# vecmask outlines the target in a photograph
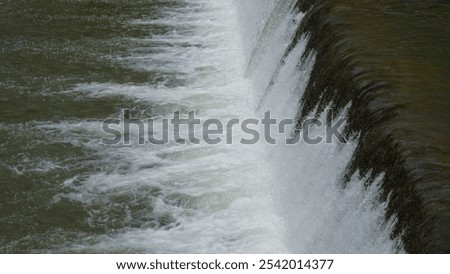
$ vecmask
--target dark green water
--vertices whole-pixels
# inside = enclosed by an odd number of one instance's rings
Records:
[[[108,202],[96,202],[90,207],[65,198],[55,202],[55,195],[70,191],[62,184],[67,180],[76,176],[80,182],[89,174],[100,172],[111,172],[111,167],[87,144],[99,137],[86,135],[81,126],[78,132],[65,133],[55,128],[47,128],[38,126],[67,121],[74,123],[85,120],[100,120],[117,115],[122,108],[145,110],[149,108],[120,95],[96,98],[86,98],[82,95],[65,92],[82,83],[98,82],[105,83],[147,85],[177,81],[173,75],[127,68],[119,59],[131,55],[130,48],[135,49],[135,39],[146,37],[150,34],[160,34],[171,30],[167,26],[128,24],[133,20],[144,20],[158,19],[158,13],[155,8],[175,7],[180,4],[170,1],[0,1],[0,179],[0,252],[38,252],[53,248],[82,237],[87,238],[127,227],[139,227],[143,225],[161,225],[165,220],[148,220],[140,215],[144,210],[152,210],[145,201],[150,193],[137,198],[142,204],[126,204],[135,198],[124,195],[115,198],[122,203]],[[110,210],[100,213],[100,208],[114,203]],[[132,219],[126,220],[126,211],[131,211]]]
[[[344,1],[336,1],[334,8],[348,26],[347,32],[354,39],[349,43],[357,50],[351,54],[360,57],[359,61],[378,78],[394,86],[398,93],[389,98],[404,106],[404,112],[399,119],[405,119],[405,121],[398,121],[405,139],[409,136],[417,138],[415,146],[425,143],[430,144],[435,148],[447,152],[440,160],[445,161],[446,166],[450,165],[449,151],[450,143],[449,134],[450,110],[449,106],[450,98],[450,38],[450,3],[446,1],[374,1],[362,4],[348,3]]]

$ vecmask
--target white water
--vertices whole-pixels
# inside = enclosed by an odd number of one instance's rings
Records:
[[[340,183],[340,179],[356,145],[355,140],[343,145],[336,140],[331,144],[321,143],[317,145],[309,145],[304,142],[294,145],[284,145],[280,142],[275,146],[270,146],[265,148],[271,160],[272,179],[277,185],[274,191],[278,213],[284,221],[283,229],[284,243],[289,252],[302,253],[393,253],[398,246],[398,240],[390,240],[389,236],[394,220],[384,223],[385,204],[377,204],[378,183],[365,190],[363,179],[353,178],[345,189]],[[259,25],[259,29],[254,29],[254,40],[243,40],[254,48],[248,66],[252,66],[249,77],[254,81],[255,97],[260,98],[259,112],[271,111],[277,119],[295,118],[300,108],[299,102],[306,86],[314,61],[314,56],[310,56],[304,63],[298,63],[306,47],[306,36],[282,63],[282,57],[287,47],[292,40],[296,27],[303,17],[294,13],[287,17],[285,10],[287,6],[291,6],[296,1],[278,1],[271,12],[261,12],[267,15],[270,26]],[[255,25],[247,22],[255,22],[259,19],[252,17],[253,11],[264,9],[260,1],[252,1],[240,7],[241,26],[244,29],[251,24],[253,29]],[[311,136],[324,136],[324,132],[317,130]],[[325,114],[320,118],[325,122]],[[284,141],[283,136],[279,141]],[[345,113],[340,114],[345,117]]]
[[[142,226],[114,231],[102,237],[88,237],[65,247],[64,251],[182,253],[275,253],[394,252],[396,242],[389,239],[391,222],[384,224],[384,205],[376,205],[377,185],[365,190],[361,179],[354,178],[345,190],[338,181],[355,147],[354,143],[342,146],[335,144],[308,145],[301,143],[294,146],[260,144],[254,145],[208,145],[180,144],[112,147],[101,146],[92,140],[86,144],[98,152],[110,170],[93,174],[85,178],[73,178],[64,183],[71,193],[58,195],[55,199],[68,198],[82,203],[91,210],[92,222],[108,222],[108,213],[118,197],[126,197],[131,205],[144,203],[148,211],[140,211]],[[304,50],[305,42],[301,42],[280,68],[281,57],[290,41],[301,16],[292,14],[285,16],[290,4],[277,5],[274,1],[227,1],[201,0],[191,9],[182,8],[165,10],[165,19],[133,21],[129,24],[158,24],[180,26],[180,30],[135,41],[136,48],[128,57],[111,56],[115,62],[138,70],[174,73],[182,85],[137,86],[98,82],[81,84],[72,91],[84,96],[125,96],[152,107],[159,117],[169,117],[174,110],[196,110],[200,119],[215,118],[225,121],[234,118],[262,117],[262,113],[270,109],[276,118],[295,118],[299,107],[298,102],[305,87],[314,61],[313,55],[305,64],[298,66],[298,61]],[[73,137],[78,135],[102,136],[100,122],[85,121],[75,124],[68,122],[53,126]],[[275,73],[276,79],[269,90],[267,86]],[[237,131],[234,137],[238,140],[243,134]],[[136,217],[130,213],[129,219]]]
[[[71,187],[73,192],[65,196],[83,203],[89,208],[101,207],[100,212],[93,212],[93,221],[97,221],[114,204],[110,201],[121,195],[134,196],[136,203],[149,203],[153,211],[142,213],[153,219],[170,219],[169,224],[152,226],[155,220],[142,223],[143,228],[128,229],[67,246],[67,250],[103,252],[144,252],[175,253],[286,252],[280,233],[281,220],[276,213],[272,202],[274,186],[270,180],[270,164],[267,160],[263,144],[251,146],[238,145],[172,144],[158,145],[112,147],[100,147],[93,142],[92,148],[97,149],[108,164],[113,166],[113,172],[93,174],[79,183],[78,177],[67,181],[66,186]],[[179,109],[183,111],[196,110],[198,118],[215,118],[225,121],[237,117],[250,117],[254,115],[254,99],[249,79],[243,79],[245,64],[236,17],[236,8],[232,2],[210,1],[195,1],[196,6],[191,9],[172,9],[161,12],[167,13],[163,20],[139,20],[129,24],[153,24],[179,26],[181,30],[159,35],[154,35],[136,42],[139,46],[129,57],[112,58],[121,64],[138,70],[157,71],[164,73],[175,73],[182,86],[159,85],[151,86],[117,85],[113,83],[91,83],[81,84],[73,91],[84,97],[117,96],[126,96],[153,107],[159,117],[172,117],[172,112]],[[99,123],[85,123],[81,125],[59,125],[72,131],[83,128],[91,135],[101,135]],[[242,134],[236,129],[234,138],[238,139]],[[153,192],[147,196],[141,192]]]

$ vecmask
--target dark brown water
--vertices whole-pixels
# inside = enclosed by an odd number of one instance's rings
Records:
[[[363,176],[369,174],[374,178],[377,174],[385,174],[383,197],[391,197],[388,215],[397,214],[399,222],[392,235],[403,235],[406,250],[410,252],[450,252],[448,244],[450,220],[450,126],[450,47],[450,3],[446,1],[338,1],[298,1],[301,9],[310,11],[303,29],[313,35],[308,47],[319,52],[313,79],[302,102],[304,106],[303,116],[319,105],[319,110],[330,103],[338,109],[351,102],[348,133],[360,135],[360,143],[347,172],[348,177],[356,173]]]

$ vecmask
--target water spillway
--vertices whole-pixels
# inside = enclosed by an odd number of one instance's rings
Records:
[[[0,85],[1,190],[0,195],[0,252],[152,253],[449,253],[449,191],[448,94],[450,63],[448,17],[450,7],[443,2],[378,1],[374,3],[357,3],[353,1],[265,0],[229,1],[200,0],[140,1],[60,1],[49,7],[42,1],[7,2],[2,10]],[[102,123],[106,120],[155,119],[155,133],[164,131],[163,119],[171,118],[176,111],[186,116],[192,110],[202,122],[213,119],[226,125],[230,120],[261,119],[268,111],[276,121],[291,119],[280,134],[273,134],[274,144],[261,140],[250,145],[238,141],[249,137],[248,132],[235,126],[230,143],[182,143],[178,138],[163,144],[141,143],[136,127],[129,129],[132,139],[128,144],[105,145],[100,140],[106,137]],[[331,124],[343,117],[342,137],[313,143],[307,137],[328,136],[324,127],[305,127],[305,121],[313,120]],[[264,127],[259,123],[252,128],[264,135]],[[284,140],[297,138],[296,144],[286,144]]]
[[[358,135],[358,145],[346,170],[343,183],[356,173],[360,176],[368,176],[368,184],[381,173],[385,176],[381,184],[381,200],[388,199],[387,217],[396,215],[398,221],[392,233],[393,237],[401,235],[405,248],[409,252],[448,253],[448,230],[449,186],[448,127],[443,125],[448,124],[448,61],[436,61],[437,54],[448,55],[443,45],[448,42],[448,28],[443,28],[439,36],[428,33],[431,24],[423,21],[428,20],[438,26],[449,6],[443,3],[432,5],[385,1],[366,5],[351,3],[347,1],[299,1],[297,7],[307,14],[296,35],[309,34],[308,50],[317,52],[315,67],[305,95],[301,100],[303,108],[300,119],[316,108],[322,109],[329,104],[339,110],[350,103],[348,114],[347,135]],[[402,14],[401,10],[414,11],[415,17]]]

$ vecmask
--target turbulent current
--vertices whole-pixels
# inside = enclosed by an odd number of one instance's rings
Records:
[[[218,1],[214,0],[120,1],[60,1],[49,6],[43,1],[6,2],[0,13],[1,63],[0,174],[0,251],[6,253],[390,253],[437,251],[442,253],[446,249],[419,248],[422,242],[445,238],[444,233],[431,240],[422,235],[429,223],[419,225],[416,219],[427,220],[427,212],[418,217],[409,211],[417,210],[401,203],[410,201],[419,207],[424,198],[411,190],[391,185],[392,178],[414,183],[422,179],[407,171],[428,165],[409,164],[390,155],[411,155],[388,142],[398,137],[375,130],[371,119],[360,121],[354,117],[378,117],[379,97],[366,99],[359,90],[376,93],[387,86],[366,79],[348,58],[330,47],[341,38],[323,17],[332,12],[328,7],[310,5],[307,1],[283,0]],[[276,120],[289,119],[295,122],[287,126],[284,133],[275,135],[276,145],[262,140],[250,146],[238,141],[248,135],[238,127],[233,127],[232,144],[182,143],[172,139],[166,144],[139,143],[136,128],[130,129],[131,144],[104,145],[100,140],[106,137],[102,123],[107,119],[123,120],[125,110],[135,119],[155,119],[157,135],[163,129],[161,121],[179,111],[182,116],[193,110],[199,120],[216,119],[225,124],[232,119],[262,118],[268,110]],[[347,142],[336,140],[311,144],[302,139],[292,146],[283,140],[305,133],[301,123],[310,116],[325,122],[333,119],[325,113],[333,109],[335,119],[342,117],[348,118],[344,125]],[[311,127],[310,136],[321,136],[321,128]],[[369,142],[364,138],[369,136],[385,143]],[[254,129],[263,133],[262,124],[257,124]],[[374,120],[380,124],[389,120],[382,118]],[[384,146],[388,152],[373,152]],[[441,216],[438,209],[432,219]],[[445,221],[438,223],[445,228]]]

